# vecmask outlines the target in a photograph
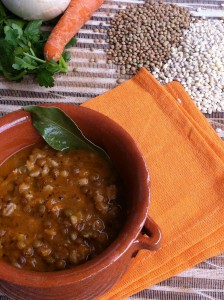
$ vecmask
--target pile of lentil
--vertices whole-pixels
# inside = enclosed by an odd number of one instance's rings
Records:
[[[85,262],[102,252],[117,236],[123,223],[124,215],[122,211],[116,175],[111,164],[94,152],[79,150],[66,153],[59,152],[46,146],[39,148],[34,148],[26,161],[6,175],[4,175],[4,167],[11,167],[14,162],[22,162],[26,155],[25,150],[16,154],[0,168],[0,188],[1,192],[0,199],[0,259],[10,263],[17,268],[38,271],[52,271],[66,269]]]
[[[169,58],[172,47],[178,46],[184,30],[189,27],[192,18],[188,9],[172,4],[163,4],[162,2],[146,1],[144,4],[132,5],[127,6],[125,10],[120,10],[111,21],[111,26],[108,30],[108,37],[109,49],[106,50],[109,58],[109,63],[112,62],[121,66],[121,74],[134,74],[140,68],[144,66],[151,71],[156,67],[161,67]]]
[[[189,29],[185,31],[182,38],[179,47],[172,47],[170,56],[168,62],[160,68],[154,68],[153,75],[160,80],[160,82],[164,84],[176,80],[182,84],[191,96],[200,110],[204,113],[220,112],[224,110],[224,22],[221,20],[199,20],[199,21],[190,25]]]

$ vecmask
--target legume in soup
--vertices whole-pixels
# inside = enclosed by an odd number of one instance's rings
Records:
[[[0,259],[10,263],[17,268],[38,271],[52,271],[66,269],[83,263],[101,253],[117,236],[121,228],[124,217],[121,205],[121,197],[116,174],[111,165],[96,153],[84,150],[77,150],[66,153],[56,151],[45,145],[23,150],[16,154],[0,167]]]

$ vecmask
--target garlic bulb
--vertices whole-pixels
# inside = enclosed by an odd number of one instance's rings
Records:
[[[16,15],[26,20],[34,20],[36,19],[49,20],[54,18],[61,14],[67,7],[69,4],[71,0],[2,0],[2,3],[12,12]]]

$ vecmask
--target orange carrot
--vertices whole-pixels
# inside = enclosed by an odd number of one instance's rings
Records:
[[[65,46],[71,39],[90,18],[93,14],[102,4],[106,0],[71,0],[69,5],[65,12],[62,16],[57,24],[52,31],[45,45],[44,50],[44,55],[46,60],[53,59],[56,61],[58,61],[63,51]]]

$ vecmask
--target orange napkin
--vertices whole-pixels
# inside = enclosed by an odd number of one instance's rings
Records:
[[[130,268],[115,287],[100,299],[123,299],[141,290],[168,278],[212,256],[217,255],[224,251],[224,144],[195,105],[182,86],[176,81],[164,87],[157,82],[154,77],[143,68],[136,76],[109,92],[85,103],[84,106],[91,108],[108,116],[125,128],[137,143],[147,162],[151,177],[151,204],[149,213],[162,229],[163,237],[163,243],[161,249],[154,253],[144,250],[140,251],[133,260]]]

